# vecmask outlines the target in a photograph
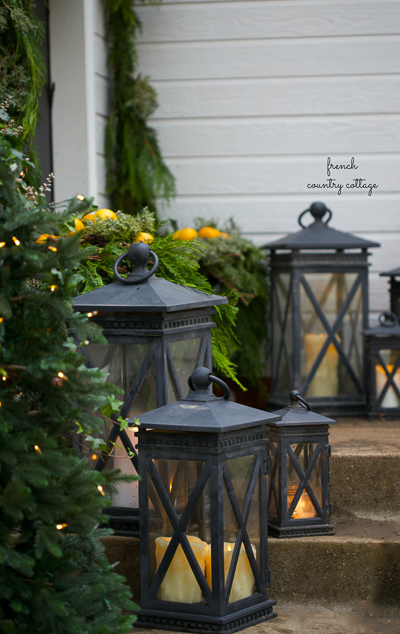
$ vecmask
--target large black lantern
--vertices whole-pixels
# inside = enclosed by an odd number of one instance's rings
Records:
[[[129,251],[116,260],[114,272],[117,281],[101,288],[83,294],[75,298],[74,310],[87,313],[93,321],[100,325],[107,340],[107,344],[90,343],[81,349],[90,367],[97,367],[108,373],[108,380],[124,390],[120,413],[124,419],[131,418],[176,400],[188,394],[187,379],[197,366],[212,365],[211,337],[213,306],[226,303],[228,299],[215,295],[210,295],[192,288],[185,287],[154,276],[158,266],[158,257],[145,242],[130,245]],[[114,421],[108,425],[105,439],[112,451],[110,455],[103,453],[99,456],[86,451],[93,459],[96,469],[120,468],[124,473],[135,474],[138,467],[133,430],[120,430],[119,424]],[[110,516],[110,525],[118,535],[138,535],[138,483],[121,483],[117,494],[112,495],[113,507],[107,511]],[[118,273],[118,266],[126,256],[135,267],[125,279]],[[154,263],[150,271],[146,269],[151,257]]]
[[[271,352],[272,404],[285,405],[288,391],[293,387],[313,405],[313,409],[339,415],[361,413],[365,411],[366,397],[362,330],[368,326],[368,249],[380,244],[332,229],[328,224],[332,214],[323,203],[314,203],[298,217],[301,231],[266,245],[271,251],[272,320],[271,329],[272,348]],[[307,227],[303,225],[302,218],[309,211],[315,220]]]
[[[280,416],[282,420],[268,424],[268,432],[271,472],[268,489],[268,512],[269,534],[280,538],[299,537],[329,534],[333,534],[333,527],[330,523],[329,459],[330,455],[329,434],[329,425],[337,422],[311,411],[310,405],[294,389],[290,394],[289,406],[274,413]]]
[[[395,269],[394,269],[380,273],[380,276],[385,276],[390,278],[389,286],[390,296],[390,309],[400,320],[400,267]]]
[[[400,413],[400,327],[397,315],[388,311],[379,316],[379,325],[364,332],[367,352],[367,365],[369,374],[368,405],[368,414],[374,416],[384,415],[398,417]]]
[[[278,420],[280,416],[229,402],[229,388],[206,368],[196,368],[188,382],[193,392],[176,402],[141,416],[138,437],[140,513],[141,603],[137,624],[144,627],[201,632],[233,632],[273,617],[273,601],[269,600],[267,588],[269,584],[267,531],[267,448],[266,427],[269,422]],[[210,381],[218,382],[225,391],[224,397],[218,398],[209,391]]]

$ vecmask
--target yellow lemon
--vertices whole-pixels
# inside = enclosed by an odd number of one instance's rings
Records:
[[[229,234],[225,232],[221,232],[220,235],[220,237],[225,238],[223,239],[229,238]]]
[[[176,230],[178,231],[174,232],[173,236],[172,236],[174,240],[177,239],[181,238],[180,237],[181,230],[180,232],[180,230]]]
[[[203,238],[213,239],[220,236],[221,232],[215,228],[206,226],[200,229],[199,234],[200,237]]]
[[[91,212],[93,213],[86,214],[82,219],[82,221],[89,221],[96,222],[97,219],[96,216],[95,212]]]
[[[59,236],[52,235],[48,234],[42,234],[36,241],[36,243],[40,244],[44,243],[49,239],[56,240]]]
[[[72,231],[67,235],[71,236],[80,231],[85,231],[85,228],[83,222],[77,218],[74,218],[75,228],[76,229]]]
[[[181,240],[186,241],[191,241],[195,238],[198,237],[198,233],[194,228],[188,227],[181,230],[180,230],[178,238]]]
[[[145,232],[141,232],[137,237],[136,242],[152,243],[154,240],[153,236],[150,234]]]
[[[100,217],[102,219],[108,219],[117,220],[117,216],[112,210],[106,209],[101,209],[97,211],[95,215]]]

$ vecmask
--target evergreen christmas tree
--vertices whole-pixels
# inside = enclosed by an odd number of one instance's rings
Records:
[[[131,630],[135,608],[123,578],[116,574],[105,558],[100,539],[104,532],[96,526],[106,519],[101,510],[111,503],[104,491],[114,490],[119,477],[118,472],[96,472],[90,469],[89,460],[79,461],[68,440],[74,431],[81,429],[94,436],[102,420],[99,411],[109,417],[116,400],[112,387],[104,383],[104,376],[99,370],[86,368],[78,349],[89,339],[104,342],[102,335],[86,316],[73,312],[72,303],[80,278],[74,271],[83,252],[78,250],[79,235],[72,217],[81,216],[90,208],[90,201],[73,200],[66,211],[56,213],[44,205],[43,191],[36,192],[25,184],[24,176],[30,167],[29,161],[12,146],[18,131],[9,124],[5,111],[0,109],[0,201],[0,573],[0,631],[10,634],[34,633],[117,634]]]

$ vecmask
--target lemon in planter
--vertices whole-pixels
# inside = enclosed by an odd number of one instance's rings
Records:
[[[47,240],[55,240],[59,238],[59,236],[57,236],[49,234],[43,234],[39,236],[39,237],[36,241],[37,244],[43,244],[47,242]]]
[[[91,213],[85,215],[82,219],[82,221],[87,221],[96,222],[97,218],[98,219],[95,212],[91,212]]]
[[[201,238],[212,239],[219,237],[220,237],[221,233],[219,230],[213,227],[206,226],[206,227],[201,228],[199,232],[199,235]]]
[[[83,223],[80,219],[76,218],[74,218],[75,229],[68,233],[70,234],[67,235],[71,236],[80,231],[85,231],[85,228]]]
[[[94,214],[98,217],[102,219],[108,219],[117,220],[117,216],[112,210],[106,209],[100,209]]]
[[[150,244],[155,240],[151,234],[144,232],[142,232],[137,236],[136,241],[137,242],[142,242]]]
[[[188,227],[183,229],[176,233],[180,234],[176,237],[179,239],[183,241],[191,241],[195,238],[198,237],[198,233],[194,228]],[[174,235],[175,238],[175,233]]]

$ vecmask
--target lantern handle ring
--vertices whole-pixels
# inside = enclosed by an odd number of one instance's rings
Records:
[[[114,265],[113,269],[114,277],[120,282],[124,284],[141,284],[153,275],[157,271],[159,264],[159,259],[155,252],[150,249],[147,244],[141,242],[130,246],[128,251],[119,256]],[[125,279],[118,273],[118,267],[121,261],[127,256],[135,266],[135,268]],[[150,258],[151,256],[154,262],[154,263],[151,269],[147,270],[146,266]]]
[[[386,311],[380,315],[379,318],[379,322],[381,326],[386,327],[394,327],[398,325],[399,321],[397,315],[391,311]]]
[[[309,411],[312,411],[311,407],[305,399],[301,396],[297,390],[292,390],[290,393],[290,401],[293,402],[298,402],[300,406]]]
[[[206,389],[213,382],[219,385],[224,390],[224,394],[223,398],[226,400],[229,400],[231,392],[229,387],[224,381],[217,377],[211,374],[207,368],[199,367],[194,370],[193,374],[195,374],[198,381],[198,385],[196,386],[192,379],[192,374],[188,379],[188,384],[191,390],[194,392],[198,389]]]
[[[332,214],[331,210],[326,207],[324,203],[313,203],[310,207],[301,213],[298,219],[299,225],[304,229],[309,228],[309,226],[305,226],[302,222],[302,218],[306,213],[310,212],[315,219],[313,224],[320,222],[326,226],[332,218]],[[328,218],[324,221],[322,221],[323,216],[328,212]]]

